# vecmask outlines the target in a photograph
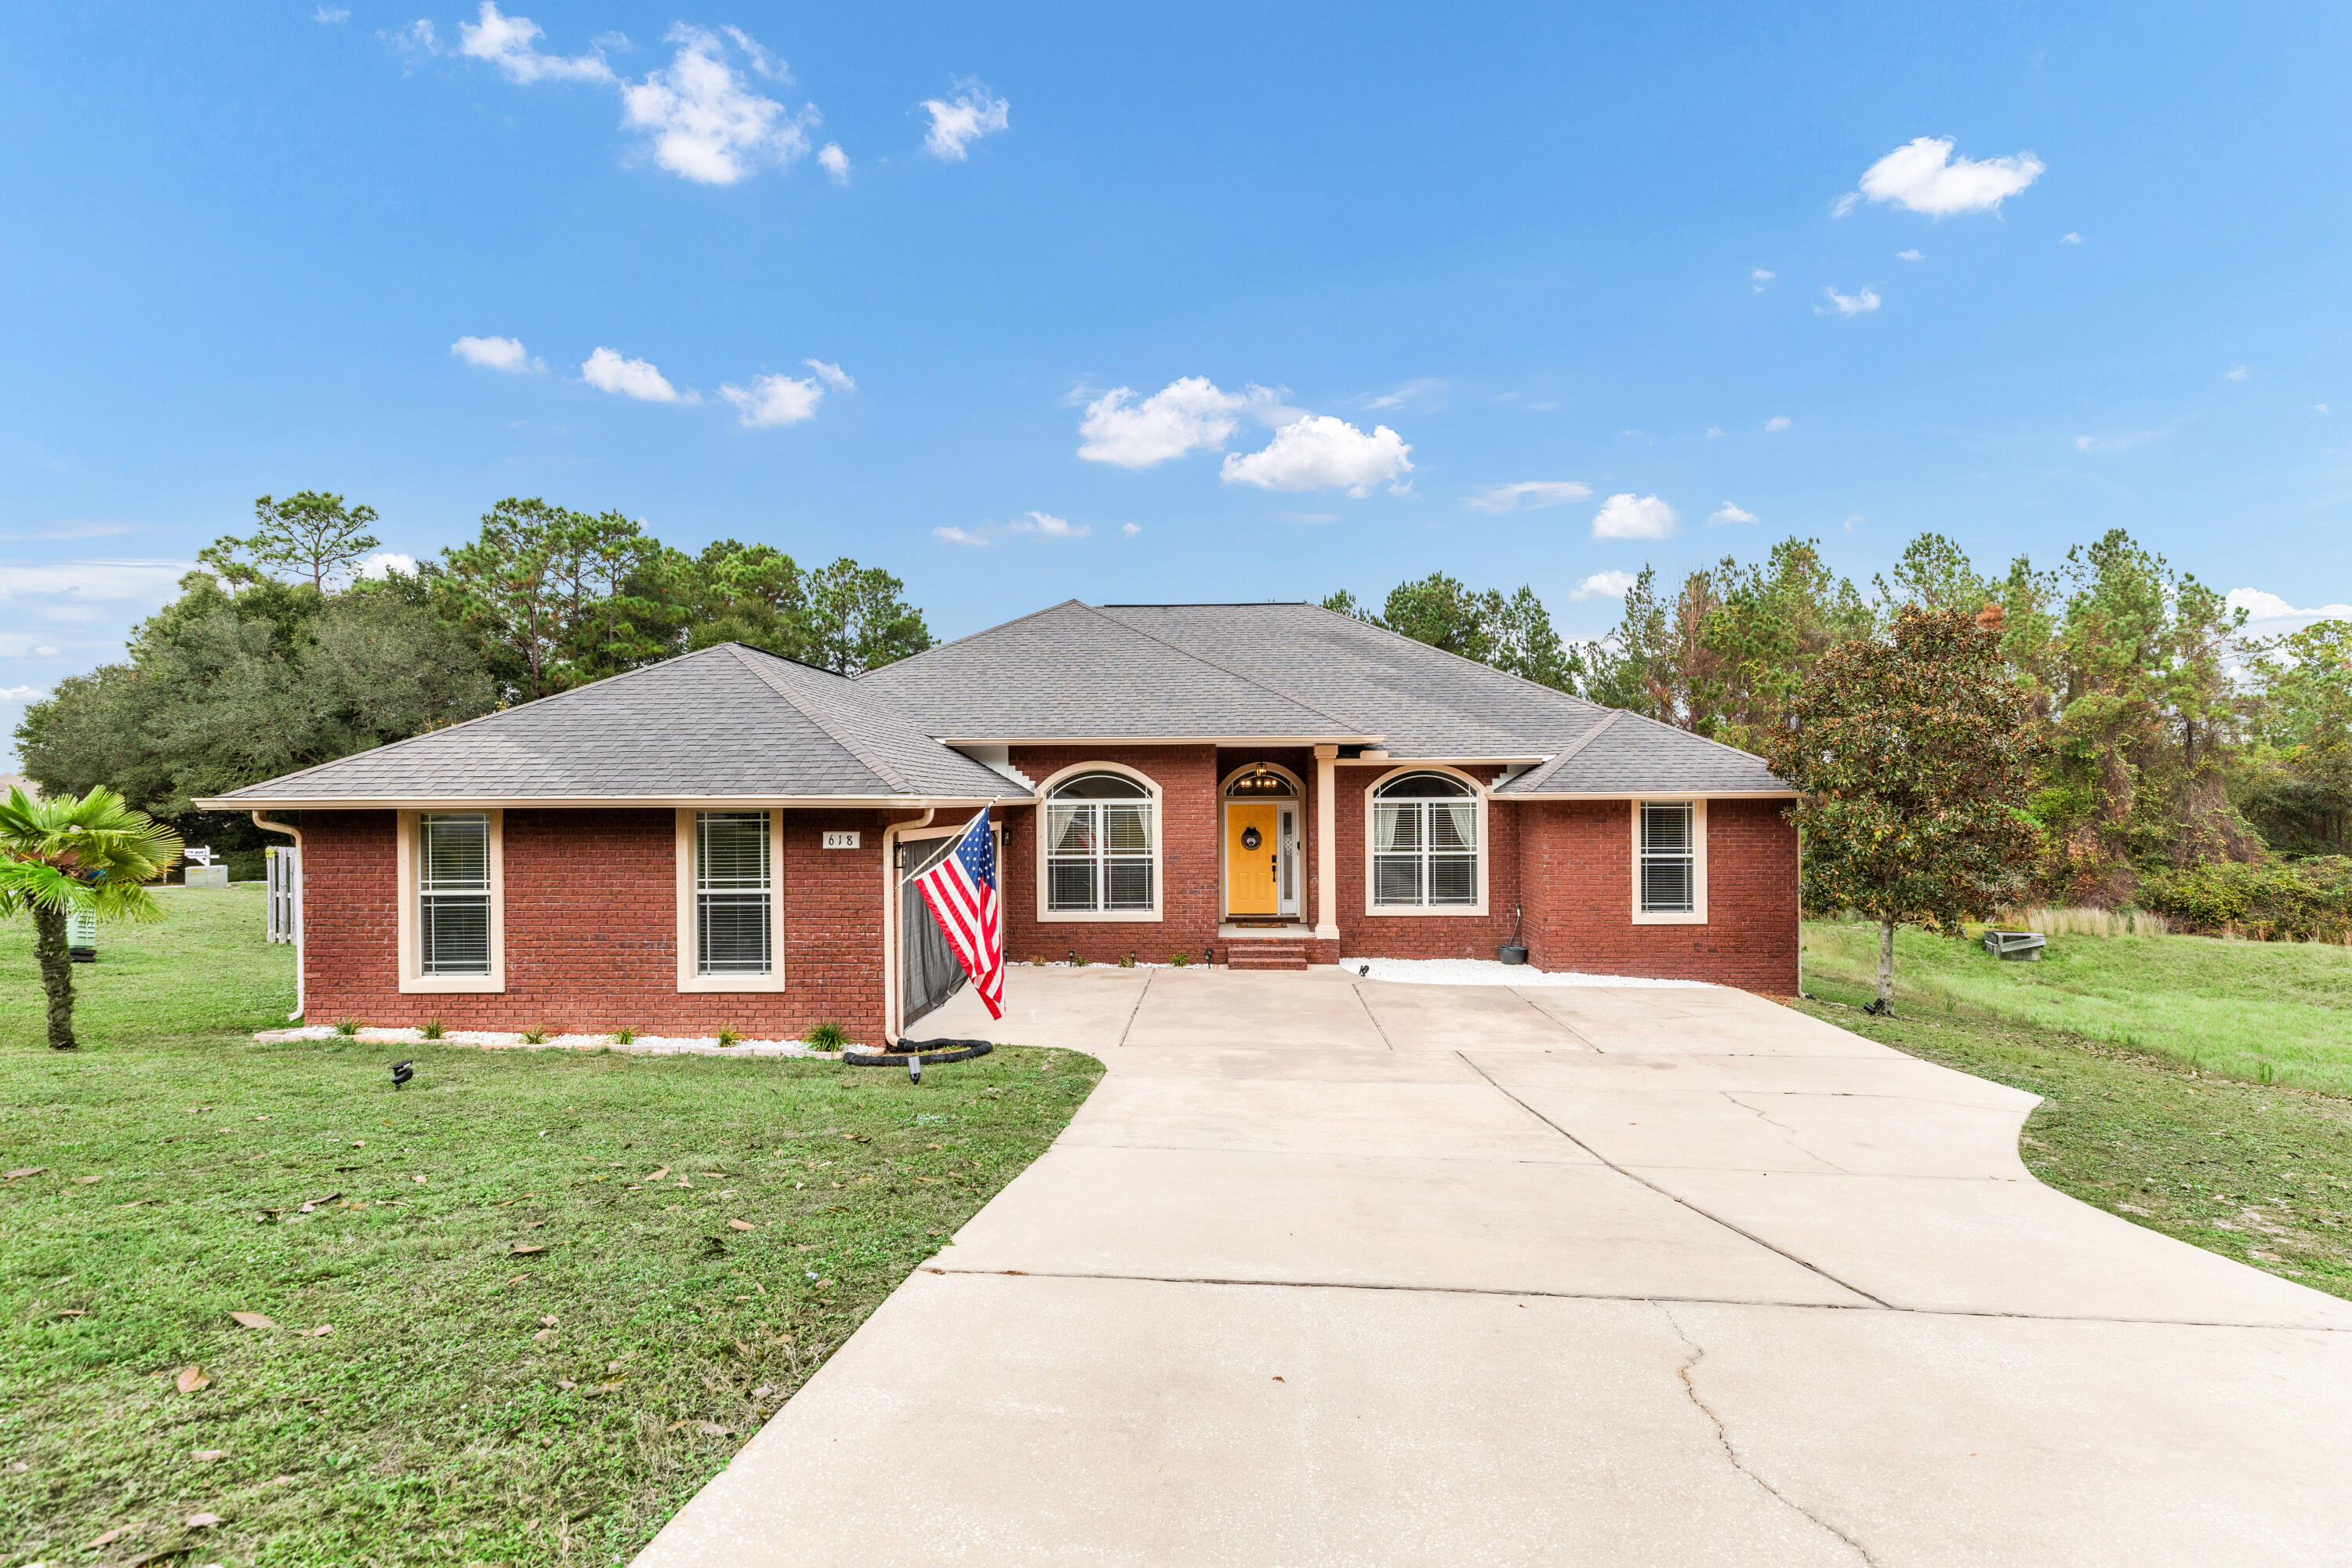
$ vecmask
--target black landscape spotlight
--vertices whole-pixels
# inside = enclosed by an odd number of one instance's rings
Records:
[[[397,1090],[415,1077],[413,1061],[404,1060],[394,1065],[391,1069],[394,1088]]]

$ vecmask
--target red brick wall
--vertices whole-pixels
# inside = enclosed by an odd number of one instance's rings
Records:
[[[1532,963],[1542,968],[1707,981],[1780,996],[1798,989],[1798,847],[1795,828],[1784,816],[1785,802],[1716,800],[1706,807],[1707,919],[1706,924],[1633,924],[1631,807],[1628,802],[1526,802],[1511,807],[1520,817],[1519,851],[1527,899],[1526,940]]]
[[[1007,960],[1018,963],[1037,956],[1058,962],[1073,950],[1091,963],[1114,963],[1132,951],[1140,962],[1162,963],[1181,950],[1196,961],[1214,943],[1220,909],[1216,751],[1210,746],[1014,747],[1009,757],[1011,765],[1039,784],[1065,768],[1086,763],[1117,763],[1150,777],[1160,789],[1161,919],[1158,921],[1039,921],[1040,866],[1037,843],[1039,807],[1004,809],[1004,855],[1001,888],[1007,917]]]
[[[390,812],[304,812],[306,1017],[316,1024],[351,1016],[376,1026],[413,1025],[436,1016],[452,1027],[602,1031],[625,1026],[643,1032],[707,1034],[727,1026],[750,1037],[794,1037],[817,1022],[837,1022],[858,1042],[878,1042],[884,1026],[881,832],[896,817],[875,812],[785,812],[779,946],[788,988],[777,993],[681,994],[677,990],[677,937],[674,813],[664,810],[509,810],[502,832],[506,991],[497,994],[402,994],[398,989],[395,816]],[[821,834],[827,829],[858,829],[858,850],[823,850]]]
[[[1341,763],[1335,769],[1336,905],[1340,937],[1339,956],[1404,958],[1494,958],[1511,933],[1514,908],[1520,898],[1517,807],[1500,801],[1490,801],[1486,815],[1487,915],[1368,914],[1366,910],[1367,790],[1400,764],[1385,761],[1375,763]],[[1464,770],[1480,784],[1491,783],[1496,769]]]

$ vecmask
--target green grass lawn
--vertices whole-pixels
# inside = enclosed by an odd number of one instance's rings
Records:
[[[2210,1072],[2261,1082],[2266,1070],[2279,1082],[2338,1095],[2352,1094],[2352,948],[2324,944],[2258,943],[2183,936],[2121,937],[2053,935],[2041,963],[1999,961],[1974,941],[1961,942],[1906,929],[1896,933],[1895,972],[1900,992],[1948,1010],[2015,1022],[2140,1048]],[[1874,984],[1877,928],[1808,921],[1801,935],[1807,990],[1818,981],[1846,988]]]
[[[291,954],[263,944],[257,891],[168,891],[166,923],[102,930],[100,963],[79,967],[81,1053],[45,1048],[28,923],[0,921],[0,1141],[8,1168],[41,1167],[0,1188],[0,1561],[80,1564],[184,1548],[182,1563],[614,1563],[640,1546],[909,1272],[1058,1133],[1101,1071],[1090,1058],[1016,1048],[929,1072],[918,1089],[901,1074],[814,1062],[249,1041],[291,1005]],[[416,1061],[416,1081],[395,1093],[386,1069],[395,1057]],[[236,1311],[265,1314],[277,1327],[238,1327]]]
[[[1895,1014],[1880,1019],[1859,1010],[1875,994],[1874,980],[1846,979],[1808,963],[1808,999],[1794,1003],[1798,1009],[1918,1057],[2042,1096],[2024,1129],[2021,1153],[2037,1177],[2061,1191],[2150,1228],[2331,1293],[2352,1298],[2352,1100],[2307,1089],[2220,1078],[2158,1051],[1953,1009],[1937,997],[1898,985]],[[2258,978],[2270,949],[2245,943],[2212,944],[2226,958],[2244,957]],[[2134,939],[2075,938],[2069,942],[2126,942]]]

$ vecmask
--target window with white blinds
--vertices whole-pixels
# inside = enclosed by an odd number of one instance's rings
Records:
[[[1688,914],[1696,910],[1697,848],[1694,806],[1689,802],[1643,802],[1640,808],[1639,908],[1643,914]]]
[[[488,818],[484,813],[443,814],[425,813],[417,817],[416,887],[418,972],[425,976],[488,976],[492,969],[491,941],[492,899]]]
[[[1145,785],[1122,774],[1093,772],[1068,780],[1052,789],[1045,814],[1046,849],[1046,910],[1055,913],[1089,912],[1147,913],[1156,909],[1154,828],[1155,804]]]
[[[773,887],[769,814],[763,812],[700,812],[696,815],[694,835],[693,919],[697,975],[770,975],[773,970]]]
[[[1386,782],[1374,793],[1372,833],[1373,905],[1382,909],[1475,907],[1479,901],[1478,802],[1470,785],[1449,774],[1417,772]]]

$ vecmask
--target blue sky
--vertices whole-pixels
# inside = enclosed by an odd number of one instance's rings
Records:
[[[0,724],[58,677],[107,659],[204,542],[247,525],[254,496],[326,488],[377,507],[385,547],[421,558],[467,536],[504,495],[625,511],[681,547],[723,535],[887,566],[947,636],[1054,602],[1366,596],[1438,568],[1481,586],[1532,584],[1571,635],[1605,631],[1620,573],[1676,570],[1801,533],[1864,581],[1922,529],[1956,536],[1987,567],[2024,551],[2045,562],[2116,525],[2270,614],[2352,600],[2347,55],[2352,24],[2337,7],[1703,8],[899,7],[312,4],[10,8],[0,18],[8,158],[0,174]]]

